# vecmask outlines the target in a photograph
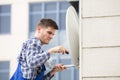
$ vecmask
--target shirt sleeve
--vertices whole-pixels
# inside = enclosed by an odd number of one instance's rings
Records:
[[[47,73],[44,77],[44,80],[51,80],[51,79],[54,75],[51,76],[50,73],[51,72]]]
[[[46,51],[43,51],[41,48],[40,44],[38,44],[34,42],[35,43],[27,44],[26,52],[27,54],[26,55],[26,59],[28,66],[32,68],[35,67],[41,66],[43,64],[50,58],[50,54]]]

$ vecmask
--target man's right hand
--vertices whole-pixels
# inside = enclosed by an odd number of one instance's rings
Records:
[[[60,53],[65,54],[69,54],[69,52],[62,46],[56,46],[58,47],[54,47],[48,50],[48,51],[50,54],[55,53]]]

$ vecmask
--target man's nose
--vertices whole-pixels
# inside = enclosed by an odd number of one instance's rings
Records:
[[[52,33],[50,36],[51,40],[54,36]]]

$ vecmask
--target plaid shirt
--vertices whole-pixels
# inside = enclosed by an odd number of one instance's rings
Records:
[[[39,39],[35,38],[32,38],[23,43],[22,49],[18,57],[18,59],[21,65],[21,70],[24,78],[28,79],[33,80],[35,79],[38,73],[40,73],[40,72],[42,69],[42,64],[43,64],[50,58],[50,54],[46,51],[43,51],[41,48],[41,43]],[[53,77],[52,76],[51,77],[49,72],[48,75],[47,73],[44,77],[44,80],[49,80]]]

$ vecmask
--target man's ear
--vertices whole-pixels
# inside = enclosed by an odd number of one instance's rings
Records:
[[[41,28],[41,26],[37,26],[37,31],[40,32]]]

